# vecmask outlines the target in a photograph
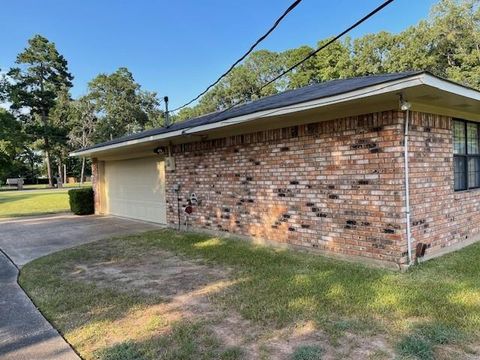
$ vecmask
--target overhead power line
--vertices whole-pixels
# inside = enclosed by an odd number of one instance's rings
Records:
[[[195,101],[208,92],[211,88],[217,84],[234,69],[236,65],[243,61],[254,49],[274,31],[278,26],[283,19],[295,8],[300,4],[302,0],[295,0],[274,23],[265,34],[262,35],[248,50],[245,54],[244,54],[229,67],[216,81],[211,84],[202,92],[194,98],[188,102],[183,105],[171,110],[171,112],[177,111],[189,105]]]
[[[387,0],[379,6],[366,15],[349,27],[340,33],[323,45],[311,52],[304,58],[287,69],[260,87],[260,91],[296,68],[302,64],[333,43],[352,30],[360,25],[374,15],[379,12],[395,0]]]
[[[352,30],[357,27],[370,18],[376,14],[394,1],[395,0],[387,0],[379,6],[373,10],[349,27],[334,37],[326,43],[318,48],[309,53],[306,57],[296,63],[260,87],[260,91],[279,79],[299,66],[333,43]],[[240,102],[238,102],[217,113],[217,116],[224,113],[240,104]]]

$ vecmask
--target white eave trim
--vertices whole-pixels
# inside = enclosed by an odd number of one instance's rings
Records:
[[[464,97],[472,99],[480,102],[480,91],[457,84],[450,81],[446,80],[433,76],[429,74],[422,74],[420,78],[423,84],[432,87]]]
[[[261,111],[224,120],[219,122],[179,130],[138,139],[126,141],[119,143],[82,151],[72,152],[69,156],[88,156],[100,152],[148,142],[163,140],[189,134],[193,134],[198,133],[247,122],[257,119],[287,114],[341,103],[364,98],[403,90],[412,87],[423,85],[427,85],[442,90],[480,101],[480,92],[450,82],[425,73],[364,88],[333,96],[278,108]]]

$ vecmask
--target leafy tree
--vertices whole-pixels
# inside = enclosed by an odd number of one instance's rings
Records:
[[[139,91],[140,105],[141,109],[145,112],[147,116],[147,120],[144,127],[146,129],[161,127],[164,125],[165,118],[164,115],[164,111],[160,109],[160,102],[155,92],[145,91]]]
[[[71,107],[69,116],[70,130],[68,137],[70,146],[75,149],[88,147],[94,144],[94,137],[97,124],[97,118],[95,112],[95,105],[86,97],[81,97],[81,98],[71,103]],[[80,175],[80,182],[83,183],[85,176],[86,159],[83,156],[82,161]]]
[[[263,85],[279,74],[284,68],[284,63],[281,55],[275,52],[265,50],[261,50],[252,53],[245,61],[244,63],[238,66],[204,96],[197,105],[191,108],[186,108],[179,112],[175,119],[179,121],[184,119],[219,110],[223,110],[242,102],[251,101],[266,96],[278,93],[280,89],[279,84],[272,84],[264,88]]]
[[[480,2],[476,0],[457,1],[453,0],[440,0],[438,4],[434,6],[428,20],[422,20],[417,24],[396,35],[385,32],[374,34],[369,34],[355,40],[353,48],[352,60],[356,75],[360,75],[420,69],[429,71],[433,73],[473,87],[480,88]]]
[[[480,0],[440,0],[433,8],[429,18],[397,34],[382,31],[374,34],[367,34],[354,40],[336,41],[268,88],[261,91],[262,85],[279,73],[306,57],[313,49],[308,46],[304,46],[279,53],[264,50],[253,52],[247,60],[231,72],[227,77],[204,96],[195,107],[182,109],[177,116],[179,120],[193,117],[210,112],[227,108],[234,104],[273,94],[286,88],[293,89],[315,83],[347,77],[412,70],[426,70],[461,83],[480,89]],[[329,39],[318,42],[318,46],[325,44]]]
[[[476,0],[465,0],[460,2],[452,0],[442,0],[433,8],[430,20],[430,28],[436,52],[436,59],[442,68],[438,69],[438,73],[451,79],[480,89],[480,1]]]
[[[199,104],[195,106],[191,107],[186,107],[180,110],[177,114],[173,114],[172,118],[173,122],[179,122],[188,119],[194,118],[210,112],[215,111],[214,104],[212,103],[211,109],[213,108],[213,110],[208,110],[205,109]]]
[[[146,128],[158,125],[162,114],[159,108],[159,102],[155,93],[142,91],[139,84],[135,81],[131,72],[126,68],[120,68],[112,74],[100,74],[89,83],[89,92],[87,96],[94,104],[98,120],[96,134],[96,141],[104,141],[109,139],[144,130]]]
[[[63,182],[67,180],[63,178],[63,166],[64,162],[68,157],[69,148],[68,145],[68,136],[71,126],[70,119],[72,108],[72,102],[68,90],[64,88],[59,91],[55,105],[51,110],[49,114],[49,121],[52,126],[52,139],[51,144],[52,151],[55,155],[56,160],[58,178],[59,178],[57,185],[60,187]]]
[[[352,62],[355,75],[359,76],[383,73],[387,72],[388,63],[390,58],[390,52],[396,41],[396,37],[389,33],[384,31],[374,34],[368,34],[360,38],[354,40],[352,52]]]
[[[411,26],[399,34],[393,37],[393,43],[389,51],[389,57],[384,66],[387,72],[397,72],[424,69],[440,75],[442,66],[438,60],[438,54],[435,48],[435,41],[434,36],[427,21],[422,20],[415,26]]]
[[[314,56],[287,74],[287,89],[293,89],[309,85],[317,81],[317,68]],[[308,46],[302,46],[298,48],[287,50],[281,54],[285,63],[285,68],[289,68],[303,59],[315,49]]]
[[[353,67],[351,56],[351,42],[350,38],[346,38],[345,41],[336,41],[315,56],[315,64],[317,71],[315,82],[322,82],[337,79],[341,79],[354,76]],[[318,47],[323,46],[329,39],[318,42]]]
[[[24,161],[25,151],[24,144],[26,140],[26,137],[22,129],[21,123],[17,121],[13,115],[0,108],[0,184],[3,184],[8,177],[23,177],[30,171]]]
[[[253,53],[248,57],[244,63],[236,68],[219,84],[210,91],[200,103],[206,107],[206,103],[211,103],[210,107],[216,110],[221,110],[243,101],[249,101],[277,93],[278,91],[274,84],[262,89],[262,86],[279,74],[283,69],[281,58],[277,53],[265,50],[261,50]]]
[[[49,185],[52,186],[51,152],[54,146],[57,135],[55,125],[51,122],[50,111],[54,108],[60,92],[67,91],[72,85],[73,76],[68,71],[68,64],[64,57],[58,53],[54,43],[39,35],[35,35],[28,43],[28,47],[17,56],[16,63],[19,67],[12,68],[7,74],[7,80],[4,84],[5,97],[11,104],[11,109],[18,112],[20,118],[25,124],[25,130],[31,139],[36,142],[45,155]]]
[[[319,53],[306,61],[291,72],[286,75],[288,89],[294,89],[316,83],[335,79],[344,78],[352,76],[353,72],[350,54],[350,38],[343,42],[336,41],[327,47]],[[313,49],[307,46],[302,46],[298,48],[285,51],[282,55],[285,60],[285,68],[289,68],[305,58]],[[319,42],[317,46],[320,47],[327,43],[331,39],[326,39]]]

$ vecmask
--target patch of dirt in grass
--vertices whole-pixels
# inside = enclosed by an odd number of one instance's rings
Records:
[[[233,347],[242,348],[244,359],[289,359],[294,350],[302,346],[317,346],[324,350],[322,359],[366,359],[380,351],[388,355],[388,358],[394,358],[393,354],[384,338],[380,336],[368,337],[345,333],[334,345],[326,333],[317,328],[313,322],[306,322],[280,329],[274,329],[255,324],[243,318],[232,309],[222,309],[212,300],[212,296],[216,296],[226,291],[239,280],[234,278],[232,269],[209,265],[197,260],[186,259],[167,251],[156,250],[150,254],[132,258],[76,264],[68,275],[73,279],[94,284],[99,287],[112,288],[118,291],[139,294],[158,300],[151,305],[132,310],[112,322],[102,339],[98,339],[96,344],[91,344],[90,349],[97,350],[106,345],[110,346],[127,340],[140,341],[168,333],[177,321],[201,321],[218,338],[225,349]]]
[[[369,336],[363,337],[350,333],[346,333],[338,340],[334,342],[330,341],[329,337],[321,330],[317,328],[313,322],[308,321],[304,323],[274,331],[266,336],[262,345],[268,355],[272,355],[272,359],[290,359],[292,354],[296,349],[307,346],[319,348],[323,350],[322,360],[349,359],[368,359],[373,355],[380,350],[388,355],[388,359],[395,358],[394,354],[390,347],[382,336]]]
[[[152,255],[126,260],[116,260],[87,264],[79,264],[71,275],[78,279],[89,282],[93,282],[97,285],[113,288],[118,291],[139,292],[149,295],[160,296],[167,299],[194,291],[208,285],[227,278],[229,270],[205,265],[198,261],[186,260],[165,251],[156,251]]]
[[[438,346],[435,350],[435,359],[440,360],[462,359],[463,360],[476,360],[480,359],[480,345],[464,345],[460,346],[456,345],[445,345],[443,346]]]

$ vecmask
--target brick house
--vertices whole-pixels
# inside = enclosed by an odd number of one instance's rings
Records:
[[[479,144],[480,92],[434,76],[426,72],[407,72],[331,81],[264,98],[226,111],[209,114],[164,128],[145,131],[76,151],[73,156],[92,156],[96,212],[162,223],[174,227],[178,226],[236,235],[350,259],[363,260],[395,268],[405,267],[417,258],[427,259],[470,244],[480,237],[480,174],[480,148]]]

